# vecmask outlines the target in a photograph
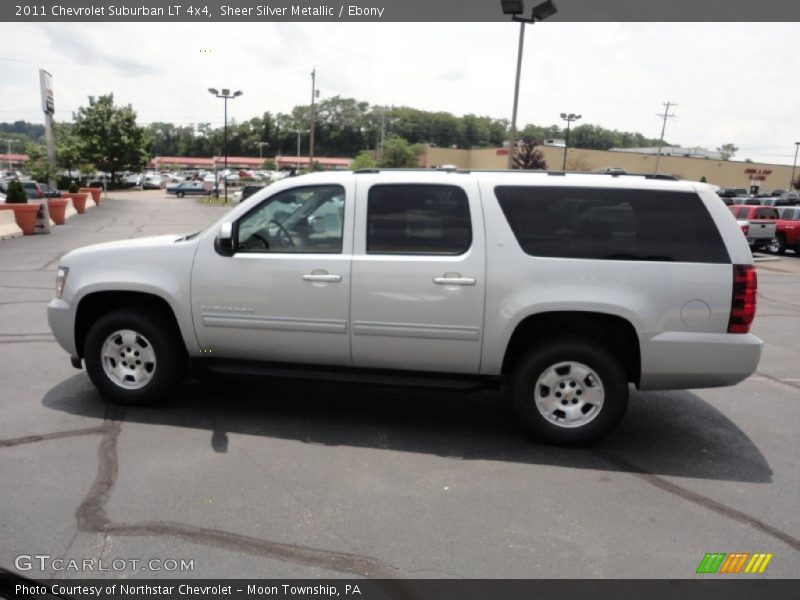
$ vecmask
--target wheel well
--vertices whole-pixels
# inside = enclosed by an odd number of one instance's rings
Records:
[[[519,323],[511,337],[504,358],[502,369],[502,374],[509,374],[517,361],[529,348],[545,339],[567,335],[577,335],[586,337],[606,348],[616,356],[626,373],[629,381],[639,384],[641,367],[639,342],[635,329],[629,321],[620,317],[601,313],[579,312],[548,312],[529,316]]]
[[[139,292],[117,291],[94,292],[83,298],[78,305],[75,324],[75,340],[78,356],[82,358],[84,354],[83,350],[85,339],[91,325],[101,316],[116,309],[127,308],[143,311],[161,316],[175,331],[176,335],[180,336],[180,329],[172,309],[168,303],[162,298],[153,294]]]

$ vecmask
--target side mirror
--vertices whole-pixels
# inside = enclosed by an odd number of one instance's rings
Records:
[[[219,231],[217,236],[215,245],[218,252],[223,255],[228,256],[232,256],[234,253],[233,240],[233,224],[230,222],[225,222],[220,225]]]

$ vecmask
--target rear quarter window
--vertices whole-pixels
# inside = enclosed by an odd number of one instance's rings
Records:
[[[522,186],[497,186],[494,191],[506,219],[523,251],[531,256],[587,259],[713,263],[730,263],[730,258],[717,228],[699,196],[691,192],[590,188]]]

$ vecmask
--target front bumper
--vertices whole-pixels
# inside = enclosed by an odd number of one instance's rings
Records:
[[[72,357],[78,356],[75,340],[75,310],[71,304],[62,299],[53,299],[48,305],[47,312],[49,325],[59,345]]]

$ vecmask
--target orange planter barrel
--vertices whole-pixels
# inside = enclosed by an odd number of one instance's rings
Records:
[[[73,205],[78,214],[83,214],[86,209],[85,207],[88,194],[86,193],[73,193],[61,192],[61,198],[68,198],[72,199]]]
[[[51,198],[47,199],[48,210],[51,218],[58,225],[63,225],[65,222],[65,215],[68,198],[63,197],[59,198]]]
[[[24,235],[33,235],[35,232],[36,218],[39,208],[39,203],[21,204],[10,203],[0,204],[0,210],[13,210],[17,224],[22,230]]]
[[[78,192],[85,193],[90,193],[94,202],[98,205],[100,204],[102,191],[100,188],[90,187],[81,187]]]

